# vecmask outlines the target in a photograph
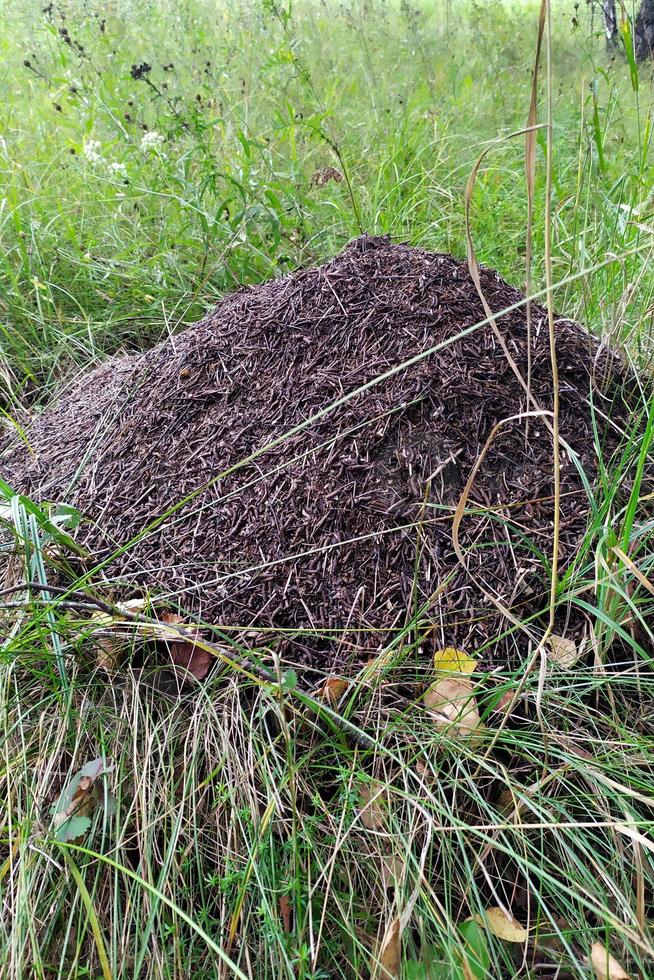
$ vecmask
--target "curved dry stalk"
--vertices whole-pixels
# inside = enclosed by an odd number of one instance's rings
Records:
[[[482,594],[493,603],[500,612],[512,623],[520,628],[525,630],[525,625],[495,596],[493,596],[469,570],[459,539],[460,526],[466,509],[468,499],[478,472],[500,429],[508,423],[530,417],[544,417],[552,413],[542,410],[518,413],[501,420],[492,429],[472,468],[460,497],[453,517],[452,532],[453,547],[459,563]]]
[[[467,257],[469,271],[480,299],[489,324],[516,378],[526,394],[527,400],[527,405],[532,404],[535,410],[544,413],[531,391],[530,386],[521,373],[497,325],[496,317],[493,313],[482,289],[478,263],[471,232],[470,221],[470,207],[472,195],[480,167],[487,154],[500,142],[544,128],[543,124],[527,127],[513,132],[490,145],[479,156],[470,174],[466,187],[464,200],[465,206],[465,222]],[[524,302],[526,307],[532,301],[528,295]]]
[[[532,79],[531,96],[525,136],[525,165],[527,196],[527,220],[525,257],[526,273],[525,277],[527,341],[527,390],[531,393],[532,351],[531,338],[532,334],[531,309],[531,283],[532,244],[535,172],[536,166],[537,97],[538,80],[545,21],[545,8],[543,3],[540,13],[534,67]],[[528,442],[529,424],[527,420],[525,427],[525,444]]]

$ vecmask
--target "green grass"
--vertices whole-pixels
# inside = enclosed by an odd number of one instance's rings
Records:
[[[587,614],[593,653],[575,666],[474,675],[484,730],[472,741],[439,730],[421,702],[426,680],[403,667],[408,648],[427,641],[430,624],[417,609],[377,674],[355,679],[337,704],[340,716],[370,739],[359,748],[279,663],[277,681],[228,667],[180,694],[166,689],[154,652],[123,623],[126,664],[110,674],[98,666],[97,634],[108,625],[87,606],[37,591],[6,596],[1,660],[0,942],[6,977],[219,977],[237,968],[245,977],[356,977],[374,973],[384,938],[400,916],[403,978],[516,977],[523,953],[470,919],[501,904],[530,929],[530,954],[521,975],[537,977],[531,956],[580,978],[593,975],[587,961],[594,943],[605,945],[635,977],[654,974],[653,887],[654,730],[651,717],[654,532],[640,481],[653,429],[652,412],[646,424],[625,433],[625,452],[600,472],[587,536],[557,595]],[[474,187],[470,226],[478,257],[520,287],[525,281],[524,137],[506,138],[526,124],[538,9],[529,2],[328,2],[225,4],[121,0],[114,4],[1,5],[0,38],[3,96],[0,107],[0,407],[18,426],[63,382],[112,351],[142,349],[200,316],[225,291],[325,259],[362,230],[465,255],[465,184],[480,153],[492,144]],[[553,3],[553,267],[556,307],[622,348],[645,371],[651,362],[654,295],[650,227],[654,211],[650,67],[634,75],[624,58],[610,62],[584,8],[573,31],[573,3]],[[10,572],[45,585],[66,517],[16,500],[0,514],[21,545]],[[78,771],[93,759],[105,760],[88,826],[77,844],[56,830],[51,809]],[[544,137],[538,135],[533,290],[544,287]],[[320,186],[312,175],[332,165],[346,178]],[[517,700],[509,720],[494,708],[504,694]],[[275,665],[274,651],[261,649],[247,655]],[[625,506],[617,491],[633,487]]]

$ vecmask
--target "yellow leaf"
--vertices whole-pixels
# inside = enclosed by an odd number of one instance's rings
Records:
[[[529,930],[523,926],[514,917],[508,917],[500,907],[493,907],[484,911],[482,915],[473,916],[475,922],[487,928],[498,938],[513,943],[521,943],[526,942],[529,936]]]
[[[450,647],[436,651],[434,658],[434,663],[436,670],[451,673],[462,673],[466,674],[471,673],[476,669],[477,661],[470,657],[463,651]]]
[[[379,970],[376,975],[385,980],[399,980],[401,965],[401,920],[398,916],[388,926],[382,941],[378,958]]]
[[[593,944],[591,951],[590,962],[597,980],[631,980],[630,976],[622,967],[616,959],[609,953],[604,944],[598,942]]]
[[[566,669],[571,668],[580,658],[583,652],[584,647],[583,642],[579,648],[574,641],[556,634],[551,634],[547,642],[550,648],[550,659],[560,667]]]
[[[481,722],[473,692],[472,683],[466,679],[462,679],[451,676],[446,676],[431,685],[425,694],[424,702],[437,727],[445,729],[454,728],[455,733],[467,737],[481,729]]]

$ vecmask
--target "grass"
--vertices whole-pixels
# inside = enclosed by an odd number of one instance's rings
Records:
[[[6,977],[350,977],[370,974],[416,978],[541,976],[560,968],[560,976],[589,977],[594,943],[610,951],[634,977],[654,974],[652,926],[654,755],[651,697],[653,525],[641,483],[654,427],[651,408],[643,394],[644,423],[625,434],[623,455],[605,465],[592,497],[592,520],[576,560],[561,579],[556,599],[587,614],[592,655],[571,666],[472,675],[483,727],[472,740],[439,728],[421,703],[424,679],[402,667],[409,647],[429,641],[429,617],[417,609],[383,663],[339,689],[338,713],[369,739],[357,744],[316,705],[269,649],[246,652],[280,671],[276,679],[224,665],[208,680],[178,692],[166,688],[155,653],[124,620],[114,626],[134,653],[117,672],[99,667],[97,609],[41,592],[8,596],[3,624],[0,848],[1,940]],[[4,5],[0,9],[2,63],[0,321],[2,411],[19,427],[53,390],[111,351],[142,349],[199,316],[226,290],[326,258],[362,230],[464,255],[466,183],[479,154],[490,146],[469,202],[477,258],[523,285],[527,202],[523,137],[508,138],[528,117],[537,9],[531,2],[328,3],[223,5],[121,1],[114,5]],[[553,3],[552,269],[557,307],[609,339],[646,371],[650,363],[654,282],[651,270],[651,91],[648,65],[634,73],[622,58],[609,61],[588,12]],[[70,516],[14,500],[3,521],[17,532],[25,577],[43,585]],[[84,804],[84,831],[58,833],[51,807],[90,760],[102,760]],[[532,289],[545,285],[545,144],[538,134]],[[474,919],[500,905],[529,928],[529,947],[501,939]],[[313,175],[331,165],[346,179],[322,185]],[[632,488],[626,506],[617,501],[623,484]]]

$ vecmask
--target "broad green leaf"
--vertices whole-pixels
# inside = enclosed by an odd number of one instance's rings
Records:
[[[490,967],[490,957],[484,933],[478,923],[471,919],[459,926],[459,931],[465,942],[465,949],[463,967],[463,972],[466,980],[488,980]]]
[[[91,825],[91,819],[87,816],[79,815],[75,815],[66,819],[57,829],[55,835],[56,840],[65,843],[79,841],[87,832]]]

